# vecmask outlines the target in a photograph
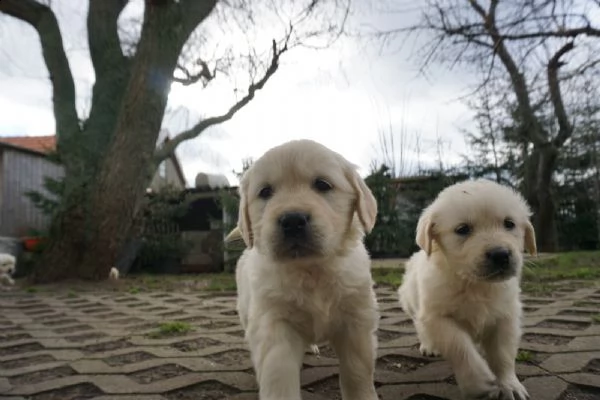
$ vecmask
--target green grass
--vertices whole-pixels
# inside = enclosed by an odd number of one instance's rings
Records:
[[[403,273],[403,269],[397,268],[380,267],[371,269],[373,279],[378,286],[391,286],[395,288],[399,287],[402,282]]]
[[[523,281],[543,282],[563,280],[585,280],[600,279],[600,251],[587,251],[585,252],[573,252],[552,254],[535,259],[531,259],[527,261],[523,271]]]
[[[595,316],[594,314],[591,318],[594,323],[600,324],[600,314],[596,314]]]
[[[234,273],[221,273],[217,274],[209,274],[205,277],[206,281],[206,286],[204,289],[208,291],[236,291],[237,287]]]
[[[38,292],[38,288],[34,287],[28,287],[24,290],[28,293],[34,293]]]
[[[530,362],[533,358],[533,354],[528,351],[524,350],[519,350],[518,355],[517,353],[516,361],[521,362]]]
[[[71,290],[67,293],[67,297],[69,298],[73,298],[77,297],[76,293],[72,290]]]
[[[132,287],[129,289],[129,293],[132,294],[136,294],[140,293],[140,289],[137,287]]]
[[[186,322],[176,321],[172,322],[166,322],[160,324],[157,331],[149,333],[148,336],[152,338],[160,338],[181,335],[183,335],[193,330],[190,324]]]

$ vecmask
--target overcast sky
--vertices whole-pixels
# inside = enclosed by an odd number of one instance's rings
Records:
[[[243,158],[257,158],[269,148],[292,139],[307,138],[316,140],[339,152],[360,167],[363,174],[367,173],[372,160],[377,157],[379,130],[392,130],[399,137],[403,130],[408,141],[410,166],[415,167],[417,156],[409,152],[415,148],[417,134],[420,138],[421,148],[420,161],[423,166],[435,164],[437,136],[444,141],[444,163],[456,163],[467,150],[460,129],[471,126],[471,113],[459,99],[468,90],[469,74],[461,71],[449,71],[444,67],[433,68],[426,79],[418,73],[419,59],[414,57],[414,46],[402,46],[404,38],[397,39],[387,51],[381,52],[358,45],[354,40],[345,38],[326,50],[296,49],[285,55],[279,70],[252,102],[228,122],[213,128],[200,137],[184,144],[178,152],[188,183],[192,185],[197,172],[224,173],[232,180],[231,170],[240,170]],[[0,136],[53,134],[55,128],[51,105],[51,88],[36,32],[25,23],[0,15]],[[85,115],[94,78],[85,39],[86,1],[57,0],[52,3],[58,17],[76,84],[79,115]],[[172,85],[168,107],[171,111],[162,124],[172,135],[196,122],[200,117],[223,113],[231,101],[230,86],[218,83],[207,89],[197,86]],[[416,15],[397,14],[384,16],[375,13],[360,16],[373,26],[404,24]],[[126,11],[126,15],[135,15],[141,9],[135,1]]]

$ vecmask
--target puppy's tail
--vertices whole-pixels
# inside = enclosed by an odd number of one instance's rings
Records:
[[[241,242],[243,242],[243,237],[241,232],[238,227],[235,227],[235,228],[231,230],[227,236],[225,237],[224,242],[227,244],[237,244]]]

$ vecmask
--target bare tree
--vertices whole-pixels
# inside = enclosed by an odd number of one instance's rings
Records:
[[[280,67],[280,58],[294,46],[325,46],[339,35],[349,10],[349,2],[342,0],[310,0],[291,2],[282,0],[232,1],[204,0],[144,0],[142,14],[131,31],[119,32],[119,19],[129,0],[89,0],[87,19],[87,41],[96,79],[88,118],[81,123],[77,113],[74,81],[56,16],[50,3],[31,0],[1,0],[0,12],[25,22],[37,31],[51,82],[59,157],[66,174],[61,208],[51,223],[50,239],[34,278],[39,281],[50,281],[70,277],[105,279],[132,227],[132,223],[140,208],[145,190],[159,162],[169,156],[181,142],[199,136],[210,127],[227,121],[254,99]],[[247,86],[239,88],[237,99],[221,114],[204,118],[156,150],[156,145],[172,82],[188,85],[208,85],[219,76],[232,72],[245,66],[248,75]],[[207,53],[203,38],[211,36],[237,35],[232,42],[268,45],[263,47],[236,45],[224,49],[214,57]],[[261,31],[258,27],[266,22],[269,29]]]
[[[526,195],[534,209],[534,221],[538,234],[538,247],[543,251],[557,250],[556,209],[553,193],[553,176],[561,149],[573,133],[573,120],[565,103],[563,86],[570,78],[590,73],[600,62],[597,38],[600,34],[600,28],[596,27],[591,16],[598,8],[597,1],[557,0],[509,2],[495,0],[429,0],[421,20],[415,25],[379,33],[383,39],[397,34],[424,32],[431,38],[422,50],[424,68],[434,61],[442,61],[454,66],[458,64],[476,69],[482,76],[480,88],[495,79],[508,79],[510,95],[516,102],[515,118],[518,123],[518,134],[533,146],[533,153],[529,158],[530,168],[524,179]],[[552,113],[544,113],[548,105]]]

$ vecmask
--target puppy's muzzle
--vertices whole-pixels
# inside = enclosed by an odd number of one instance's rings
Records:
[[[310,219],[310,215],[306,213],[298,212],[288,212],[281,215],[278,222],[281,230],[285,239],[289,239],[293,240],[304,239],[307,237],[308,233]]]
[[[311,214],[299,211],[287,211],[279,216],[277,220],[277,232],[274,249],[277,256],[284,259],[289,258],[296,258],[319,255],[321,251],[318,230],[311,222]]]
[[[516,271],[513,255],[510,249],[503,247],[496,247],[486,250],[484,266],[482,273],[482,278],[489,280],[501,280],[509,278],[515,275]]]

